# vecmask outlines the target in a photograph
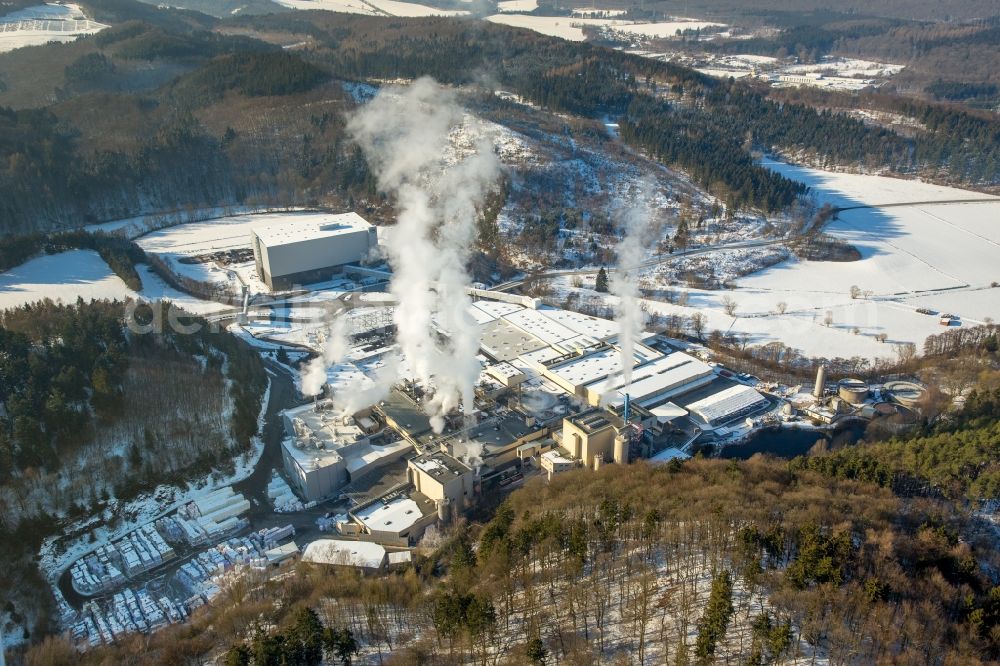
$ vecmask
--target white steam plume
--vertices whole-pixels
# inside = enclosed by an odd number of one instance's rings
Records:
[[[465,440],[455,444],[453,452],[456,457],[472,469],[477,477],[483,462],[483,457],[484,447],[481,442],[474,440]]]
[[[371,377],[372,383],[359,379],[354,380],[341,390],[334,391],[333,399],[341,415],[351,415],[385,398],[389,393],[392,387],[398,380],[400,373],[400,361],[397,355],[389,355],[384,358],[382,366],[376,369]]]
[[[320,355],[310,361],[300,370],[301,388],[303,395],[310,396],[315,396],[320,394],[327,379],[327,372],[328,368],[340,362],[345,358],[350,346],[346,318],[337,316],[328,326],[322,352]]]
[[[610,292],[619,298],[616,308],[616,319],[619,325],[618,343],[620,351],[621,372],[627,388],[631,383],[634,366],[634,353],[635,345],[646,322],[646,313],[641,307],[639,284],[639,266],[645,258],[645,249],[653,224],[654,215],[649,200],[652,194],[652,184],[643,181],[634,195],[633,204],[622,213],[619,223],[624,233],[616,248],[617,267],[610,279]]]
[[[473,408],[473,390],[480,371],[477,355],[480,330],[468,312],[470,300],[464,289],[472,283],[466,268],[476,231],[477,210],[501,169],[489,141],[480,139],[473,154],[450,164],[444,159],[450,132],[462,123],[464,114],[453,92],[424,77],[409,86],[386,88],[349,120],[348,129],[377,174],[380,188],[396,195],[399,221],[386,243],[393,274],[390,289],[399,303],[394,312],[398,343],[418,382],[435,394],[426,406],[436,431],[444,427],[443,416],[462,404],[468,414]],[[450,336],[447,344],[438,341],[431,323],[436,322]]]

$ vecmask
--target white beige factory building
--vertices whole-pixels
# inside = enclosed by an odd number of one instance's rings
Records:
[[[344,266],[366,260],[377,245],[377,229],[354,212],[318,216],[313,214],[251,231],[251,241],[258,277],[273,291],[289,289],[296,285],[323,281],[342,271]]]

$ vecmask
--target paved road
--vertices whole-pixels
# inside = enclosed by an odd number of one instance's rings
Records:
[[[957,199],[928,201],[906,202],[889,203],[885,204],[862,204],[840,207],[834,207],[833,211],[837,213],[845,211],[863,209],[877,209],[941,204],[978,203],[1000,203],[1000,198],[993,198]]]
[[[302,403],[298,396],[293,379],[285,367],[265,358],[264,363],[271,380],[271,388],[269,400],[265,413],[265,419],[263,431],[264,449],[257,466],[247,478],[232,486],[237,493],[243,493],[254,505],[247,517],[255,527],[259,518],[273,513],[267,501],[267,486],[271,478],[272,470],[281,466],[281,442],[284,436],[283,420],[279,414],[283,410]]]

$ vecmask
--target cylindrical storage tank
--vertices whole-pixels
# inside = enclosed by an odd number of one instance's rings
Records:
[[[813,397],[819,398],[823,397],[825,391],[826,375],[826,370],[825,365],[820,365],[817,371],[816,381],[813,393]]]
[[[593,462],[593,468],[595,472],[598,471],[603,463],[603,459],[599,456],[595,456]]]
[[[838,384],[838,394],[841,399],[853,405],[863,404],[868,397],[869,391],[868,384],[862,380],[856,379],[843,379]]]
[[[886,417],[893,416],[899,412],[894,404],[886,402],[876,404],[874,407],[876,415],[882,417]]]
[[[437,511],[439,520],[444,524],[448,523],[450,516],[450,500],[446,497],[437,502]]]
[[[896,381],[885,384],[885,388],[892,400],[905,407],[912,409],[917,408],[926,393],[926,389],[918,384],[904,381]]]
[[[614,444],[614,462],[617,464],[627,464],[629,461],[628,440],[627,433],[623,432],[619,432],[615,437]]]

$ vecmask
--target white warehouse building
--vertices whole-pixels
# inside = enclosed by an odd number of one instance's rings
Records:
[[[342,271],[344,265],[365,260],[377,243],[377,229],[357,214],[353,212],[344,214],[304,215],[301,220],[272,225],[251,231],[251,240],[258,276],[272,291],[287,289],[295,285],[325,280]]]

